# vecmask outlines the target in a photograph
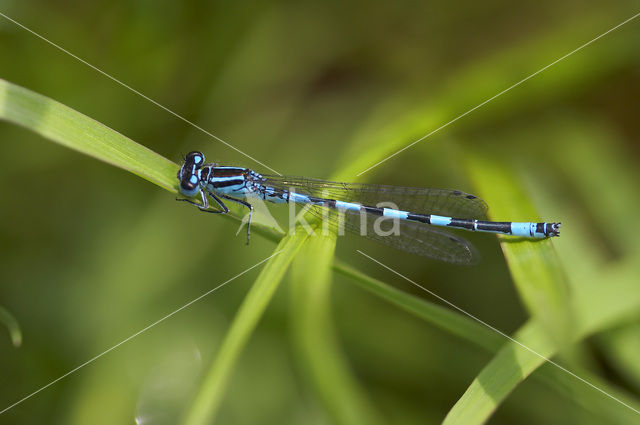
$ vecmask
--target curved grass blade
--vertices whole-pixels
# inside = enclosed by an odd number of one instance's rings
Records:
[[[349,278],[360,287],[418,317],[433,325],[461,338],[471,342],[487,350],[494,352],[498,350],[504,342],[504,338],[489,329],[450,309],[415,296],[395,288],[388,284],[369,276],[354,268],[336,259],[333,266],[335,271]]]
[[[0,79],[0,119],[19,125],[37,133],[49,140],[133,173],[173,193],[179,194],[176,176],[179,166],[171,161],[102,124],[97,121],[54,100],[4,80]],[[252,230],[276,242],[282,238],[284,232],[257,222],[252,225]],[[238,219],[236,215],[226,214],[227,219]]]
[[[462,424],[468,425],[485,423],[510,392],[523,380],[557,352],[557,347],[548,337],[540,325],[534,322],[529,322],[516,333],[514,338],[517,342],[508,342],[475,379],[447,415],[443,425]],[[619,423],[628,423],[630,417],[637,421],[640,411],[640,404],[610,387],[605,383],[583,371],[576,373],[567,369],[560,370],[558,363],[545,367],[545,373],[541,374],[545,381],[551,384],[587,409],[594,409],[596,405],[607,410],[608,418],[626,418]],[[590,399],[591,403],[585,404],[584,399]],[[604,413],[596,409],[594,413]]]
[[[173,193],[178,193],[176,176],[178,165],[96,121],[54,100],[0,79],[0,119],[25,127],[52,141],[131,172]],[[232,368],[241,350],[260,317],[293,257],[293,253],[299,248],[306,235],[295,235],[281,241],[279,248],[284,251],[270,260],[246,298],[229,332],[205,382],[186,419],[187,424],[208,422],[205,418],[214,417],[216,413]],[[272,229],[257,225],[255,230],[273,240],[278,240],[282,234]]]
[[[484,423],[511,391],[537,368],[544,363],[544,359],[514,342],[510,342],[497,354],[472,383],[447,416],[444,424],[477,424]],[[637,263],[633,268],[624,265],[611,271],[603,281],[597,278],[592,282],[582,282],[586,289],[572,300],[577,319],[577,332],[565,344],[574,343],[595,332],[603,330],[625,320],[640,307],[640,295],[634,290],[637,280],[631,276],[638,276]],[[625,417],[632,416],[637,421],[640,414],[640,407],[637,402],[621,396],[594,378],[585,379],[583,372],[571,374],[558,370],[568,381],[562,381],[563,385],[572,389],[573,397],[579,399],[594,398],[592,405],[581,404],[591,408],[605,405],[606,398],[608,405],[617,406],[619,414],[612,413],[612,408],[607,409],[610,417],[621,416]],[[560,348],[539,325],[531,321],[518,331],[513,338],[547,358],[553,357]],[[603,305],[612,306],[600,314]],[[552,373],[556,372],[557,366],[547,365],[555,369]],[[618,423],[630,423],[627,419]],[[608,285],[601,285],[604,280]]]
[[[567,341],[574,332],[574,319],[569,300],[568,284],[550,238],[543,240],[530,240],[522,238],[500,237],[500,243],[516,288],[520,297],[533,318],[539,321],[556,342]],[[536,221],[539,217],[529,198],[518,183],[520,179],[505,164],[504,160],[489,159],[480,152],[472,150],[466,161],[469,173],[479,192],[492,205],[489,213],[493,220],[507,219],[514,221],[527,220]]]
[[[482,371],[448,414],[445,423],[453,424],[462,423],[468,424],[483,423],[514,388],[549,357],[554,355],[561,346],[575,340],[575,320],[568,294],[568,285],[550,240],[535,241],[500,238],[502,248],[519,295],[534,320],[516,334],[515,341],[507,344]],[[488,159],[480,152],[474,151],[466,158],[469,172],[479,189],[479,193],[492,205],[491,215],[495,221],[505,217],[517,221],[525,217],[532,220],[538,217],[529,200],[517,183],[518,179],[502,162]]]
[[[364,391],[350,371],[346,360],[343,356],[331,324],[331,315],[329,307],[332,268],[336,239],[335,233],[324,237],[319,230],[308,241],[295,260],[292,267],[292,295],[291,313],[294,342],[302,368],[333,420],[337,424],[379,424],[379,415],[375,412]]]
[[[589,335],[614,325],[638,308],[640,297],[633,288],[637,281],[638,267],[633,257],[608,268],[601,267],[598,271],[573,284],[572,298],[566,297],[566,304],[559,302],[564,291],[560,285],[543,285],[554,269],[561,275],[555,279],[560,283],[564,276],[556,265],[556,260],[546,261],[556,255],[553,250],[538,260],[539,266],[548,267],[545,273],[529,269],[518,270],[513,267],[522,268],[521,260],[532,261],[532,252],[528,250],[519,250],[517,246],[503,241],[502,245],[507,257],[515,257],[518,261],[509,263],[514,279],[525,302],[534,316],[544,314],[546,306],[537,303],[544,302],[540,291],[546,288],[548,300],[545,304],[552,305],[554,298],[559,301],[555,304],[561,314],[556,317],[562,319],[562,308],[566,311],[570,327],[565,339],[559,339],[558,334],[548,333],[549,326],[553,326],[553,321],[538,321],[543,327],[537,329],[531,322],[516,334],[515,339],[547,358],[554,356],[564,345],[574,343]],[[483,423],[514,388],[544,362],[542,358],[512,342],[507,345],[483,370],[473,382],[462,397],[449,413],[446,423]],[[636,414],[640,411],[634,403],[615,398],[614,392],[595,389],[590,381],[584,380],[578,374],[570,376],[566,371],[562,373],[576,381],[570,385],[580,384],[577,398],[584,398],[588,394],[600,395],[600,401],[608,397],[627,413]],[[506,174],[496,163],[487,174],[490,178]],[[513,186],[502,179],[497,179],[501,188],[506,187],[506,195]],[[517,202],[510,204],[517,206],[523,200],[516,196]],[[518,214],[516,210],[508,214]],[[490,202],[493,195],[488,195]],[[548,249],[543,246],[538,250]],[[553,291],[559,292],[554,296]]]
[[[504,337],[475,321],[459,313],[402,291],[369,276],[337,260],[333,267],[335,271],[347,277],[362,288],[443,330],[459,337],[489,352],[499,352],[504,345]],[[573,371],[582,378],[633,408],[627,409],[615,400],[606,396],[565,372],[550,364],[544,364],[533,377],[568,399],[576,403],[591,414],[614,423],[631,423],[637,420],[637,415],[632,409],[640,410],[640,404],[630,395],[614,388],[602,379],[582,369]],[[467,400],[470,404],[458,411],[458,417],[450,417],[446,420],[455,423],[483,423],[492,411],[487,406],[498,407],[500,397],[494,398],[483,393],[490,385],[476,386],[476,396]],[[518,362],[504,362],[500,367],[504,369],[502,377],[518,376],[523,377],[531,373],[540,365],[536,358],[525,356]],[[522,327],[517,335],[535,334],[540,325],[530,322]],[[629,307],[618,312],[618,320],[624,320]],[[486,381],[490,382],[494,371],[488,369]],[[498,385],[498,375],[493,385]],[[640,300],[636,300],[636,305],[640,307]]]
[[[278,254],[272,257],[261,272],[239,309],[204,380],[182,422],[185,425],[203,425],[213,423],[217,413],[230,377],[238,358],[261,317],[291,262],[308,237],[307,233],[303,231],[297,231],[282,239],[276,250]]]
[[[581,281],[583,290],[570,300],[576,319],[576,331],[569,339],[560,343],[552,340],[539,322],[529,322],[515,334],[514,339],[532,349],[536,354],[524,348],[519,343],[509,342],[478,375],[449,413],[445,421],[446,424],[477,424],[484,423],[517,385],[545,362],[539,355],[549,359],[557,353],[561,346],[574,343],[590,335],[627,320],[629,316],[640,308],[640,294],[637,289],[638,264],[622,264],[603,275],[594,277],[592,281]],[[638,403],[623,397],[618,397],[616,392],[594,378],[585,379],[583,373],[575,373],[571,375],[565,371],[559,371],[567,381],[562,381],[562,385],[572,389],[573,397],[579,399],[594,398],[592,405],[581,403],[587,407],[601,406],[605,403],[604,399],[608,399],[607,405],[617,406],[619,414],[612,413],[614,409],[608,408],[611,417],[632,415],[637,421],[640,410]],[[618,423],[630,423],[627,419]],[[553,368],[557,370],[557,366],[547,365]]]
[[[52,99],[6,81],[0,79],[0,119],[22,126],[39,134],[52,141],[131,172],[167,190],[177,193],[177,181],[175,177],[178,170],[177,165],[163,157],[102,124]]]

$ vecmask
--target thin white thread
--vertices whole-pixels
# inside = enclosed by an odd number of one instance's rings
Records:
[[[56,48],[77,60],[108,78],[157,106],[176,117],[216,140],[273,172],[281,176],[279,172],[259,161],[248,154],[244,152],[206,130],[147,96],[93,65],[77,56],[55,43],[17,21],[0,12],[0,16],[1,16]]]
[[[544,356],[508,335],[496,328],[480,319],[463,309],[422,286],[391,268],[361,251],[357,249],[357,252],[400,277],[433,296],[434,297],[490,329],[507,339],[517,344],[547,362],[553,365],[594,389],[633,411],[637,414],[640,414],[640,411],[625,403],[619,399],[579,376],[555,362]]]
[[[601,38],[636,18],[640,15],[638,12],[637,14],[582,45],[546,66],[542,68],[518,82],[509,87],[455,118],[443,125],[411,143],[368,168],[356,175],[359,176],[365,173],[409,148],[465,116],[495,99],[505,93],[516,87],[535,76],[561,61]]]
[[[151,328],[160,323],[191,305],[232,281],[243,275],[267,261],[283,251],[282,250],[276,252],[270,256],[261,261],[226,281],[196,298],[167,315],[158,320],[106,350],[80,365],[28,395],[0,411],[0,415],[4,413],[54,384],[84,367],[127,342]]]

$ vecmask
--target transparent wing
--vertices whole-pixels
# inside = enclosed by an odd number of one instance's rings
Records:
[[[486,217],[487,205],[482,199],[464,192],[455,190],[405,187],[357,183],[342,183],[302,177],[263,175],[266,180],[262,184],[279,189],[284,189],[315,197],[358,203],[363,205],[374,206],[381,202],[390,202],[402,210],[423,214],[434,214],[459,218],[468,218],[481,219]],[[468,265],[477,263],[480,257],[473,246],[465,239],[442,229],[425,224],[400,220],[396,223],[399,232],[389,232],[393,221],[372,214],[350,211],[341,212],[320,206],[310,207],[310,212],[316,216],[327,221],[330,226],[335,228],[342,226],[346,230],[398,249],[415,254],[451,263]]]
[[[402,210],[420,214],[434,214],[458,218],[486,219],[487,204],[481,199],[473,195],[457,190],[406,187],[358,183],[342,183],[302,177],[263,175],[266,179],[265,185],[283,189],[293,189],[302,194],[348,202],[354,202],[369,206],[375,206],[381,202],[390,202]]]
[[[461,265],[473,265],[479,261],[479,255],[471,243],[465,239],[441,229],[423,223],[411,222],[400,220],[396,222],[398,234],[392,232],[392,220],[366,213],[361,213],[349,211],[341,212],[319,206],[310,207],[310,212],[321,219],[327,220],[329,226],[335,229],[342,227],[348,231],[371,239],[388,246],[418,255],[432,258],[438,260]]]

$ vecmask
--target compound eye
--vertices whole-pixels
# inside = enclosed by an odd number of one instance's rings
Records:
[[[204,162],[204,156],[201,152],[195,151],[193,151],[188,154],[187,155],[185,159],[186,162],[190,162],[197,166],[202,165]]]
[[[199,188],[197,176],[192,175],[187,179],[182,179],[180,183],[180,190],[184,195],[189,196],[193,196],[197,193]]]

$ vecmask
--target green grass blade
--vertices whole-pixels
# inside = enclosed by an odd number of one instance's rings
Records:
[[[506,257],[512,259],[509,265],[523,296],[529,299],[528,307],[538,322],[530,322],[516,334],[515,338],[547,358],[555,355],[563,344],[570,344],[592,333],[614,325],[638,308],[639,302],[631,276],[637,275],[637,268],[622,264],[586,281],[580,282],[574,298],[569,299],[563,271],[549,242],[529,242],[530,247],[519,247],[526,241],[508,242],[502,241]],[[514,343],[508,343],[495,357],[472,384],[447,417],[447,423],[483,423],[519,383],[544,363],[544,359]],[[492,163],[476,155],[471,174],[481,184],[480,194],[490,202],[495,219],[510,218],[529,220],[538,216],[528,199],[515,184],[520,179],[502,165]],[[556,379],[561,391],[595,413],[602,413],[605,405],[610,419],[617,417],[628,419],[634,412],[566,373],[561,371]],[[442,324],[438,317],[405,294],[399,294],[392,288],[386,288],[370,280],[366,284],[368,290],[441,327],[477,343],[470,335],[474,327],[470,323],[467,330],[463,324],[452,330],[450,323]],[[610,393],[615,393],[606,383],[591,376],[589,380]],[[346,274],[363,282],[368,280],[350,269]],[[546,316],[547,322],[539,320],[540,315]],[[558,332],[556,323],[565,328]],[[629,401],[625,403],[634,406],[638,404]],[[556,367],[549,365],[544,370]],[[554,379],[546,379],[552,384]],[[590,406],[600,406],[597,410]],[[566,339],[558,338],[564,334]]]
[[[0,323],[7,327],[12,343],[15,347],[19,347],[22,342],[22,334],[18,323],[16,319],[4,308],[0,307]]]
[[[551,364],[545,364],[543,359],[514,343],[509,343],[506,338],[468,317],[428,301],[406,293],[336,260],[333,270],[347,277],[364,289],[437,327],[477,346],[489,352],[499,353],[483,372],[483,384],[474,382],[472,391],[468,391],[473,397],[467,395],[457,403],[465,403],[465,408],[457,410],[446,419],[450,423],[482,423],[497,408],[502,398],[506,397],[508,391],[501,393],[500,389],[509,389],[510,385],[503,385],[505,381],[511,381],[511,388],[542,365],[535,378],[563,396],[579,405],[592,415],[606,419],[616,423],[630,423],[638,418],[634,411],[623,406],[618,402]],[[604,380],[582,369],[572,369],[574,373],[635,409],[640,411],[640,404],[628,394],[614,388]],[[529,322],[517,332],[516,337],[523,338],[525,342],[538,344],[546,337],[539,325]],[[556,352],[556,347],[548,345],[538,347],[550,355]]]
[[[521,299],[533,318],[540,321],[549,334],[558,342],[565,341],[573,334],[574,319],[570,307],[567,281],[553,246],[553,239],[535,240],[522,238],[500,237],[500,242],[512,277]],[[490,160],[478,151],[472,151],[467,160],[469,173],[477,188],[478,195],[485,199],[491,207],[489,212],[491,220],[502,221],[541,221],[539,216],[521,185],[519,176],[501,161],[494,159]],[[550,221],[555,220],[544,217]]]
[[[49,140],[133,173],[173,193],[179,194],[176,175],[179,169],[178,165],[93,119],[70,108],[52,99],[6,81],[0,78],[0,119],[19,125],[37,133]],[[252,230],[270,240],[278,241],[284,236],[281,230],[262,224],[257,220],[252,225]],[[237,215],[225,214],[225,218],[238,220]],[[233,206],[231,211],[241,211]]]
[[[291,262],[308,237],[307,233],[303,231],[298,231],[293,234],[283,238],[276,250],[277,254],[269,260],[245,298],[237,313],[205,378],[182,422],[185,425],[203,425],[213,423],[223,397],[227,384],[238,358],[261,317]]]
[[[558,349],[538,324],[530,321],[516,333],[514,339],[519,343],[511,342],[504,346],[472,383],[450,411],[445,419],[444,424],[484,424],[505,398],[518,384],[546,362],[545,358],[551,358]],[[572,371],[572,375],[554,365],[548,364],[540,375],[544,381],[586,409],[610,419],[616,419],[616,423],[628,423],[630,417],[637,421],[640,404],[627,395],[610,387],[603,381],[582,370]]]
[[[547,358],[553,357],[562,346],[574,343],[591,334],[615,325],[626,318],[640,307],[640,295],[633,289],[637,284],[638,266],[630,267],[626,263],[612,269],[604,276],[594,277],[593,281],[580,281],[581,290],[571,300],[571,311],[575,312],[576,323],[574,335],[561,343],[549,339],[549,334],[533,322],[529,323],[514,336],[516,340]],[[480,373],[449,413],[445,422],[449,424],[465,424],[484,423],[511,391],[537,368],[544,363],[544,359],[515,343],[508,343]],[[592,389],[582,381],[579,386],[568,384],[576,395],[572,396],[578,400],[590,397],[596,397],[593,405],[600,405],[607,396]],[[621,416],[628,415],[632,410],[611,401],[618,406]],[[627,404],[638,410],[637,403],[626,401]],[[598,387],[606,388],[606,384],[599,382]],[[568,378],[575,379],[571,377],[565,373]]]
[[[352,267],[347,265],[340,261],[336,260],[333,267],[335,271],[349,278],[360,287],[441,329],[490,351],[495,352],[502,346],[505,341],[503,337],[486,327],[460,314],[442,306],[417,297],[369,276]]]
[[[445,421],[448,424],[483,424],[513,389],[537,368],[544,363],[544,359],[523,347],[523,344],[546,358],[551,358],[558,352],[560,344],[552,339],[538,322],[529,322],[513,336],[521,345],[512,341],[504,347],[479,374],[449,413]],[[611,270],[603,280],[597,279],[592,282],[583,281],[584,290],[571,299],[577,322],[575,334],[561,345],[574,343],[595,332],[614,326],[627,318],[640,307],[640,294],[633,288],[637,287],[638,266],[630,267],[625,264]],[[581,386],[567,384],[574,392],[579,391],[577,398],[596,397],[608,397],[590,388],[586,383],[581,382]],[[619,413],[624,416],[634,411],[616,402],[618,409],[629,410]],[[640,407],[637,402],[626,400],[626,404],[640,411]],[[606,384],[599,382],[597,386],[606,390]],[[596,399],[598,405],[604,402],[600,399]],[[577,379],[572,377],[565,373],[568,379]]]
[[[484,423],[512,390],[525,378],[545,361],[541,356],[549,358],[554,352],[556,348],[540,327],[531,322],[518,331],[514,338],[523,345],[532,349],[535,353],[524,348],[518,343],[507,343],[476,378],[446,416],[444,424],[465,424],[470,425]]]
[[[575,331],[575,321],[568,295],[568,285],[550,240],[533,241],[524,239],[516,240],[506,237],[501,239],[501,245],[518,292],[534,321],[517,333],[515,339],[529,349],[517,343],[508,343],[482,371],[448,414],[445,423],[452,424],[466,424],[483,423],[511,391],[534,370],[544,362],[543,357],[553,356],[560,346],[574,339]],[[491,219],[499,221],[507,219],[514,221],[539,221],[536,211],[518,183],[519,179],[512,171],[494,158],[490,160],[478,152],[472,152],[467,159],[469,172],[478,189],[478,194],[492,206]],[[534,326],[537,321],[541,326]]]
[[[336,235],[321,236],[319,230],[309,240],[294,262],[292,268],[292,307],[291,312],[294,342],[302,368],[333,420],[337,424],[379,424],[378,416],[367,399],[365,392],[350,371],[346,360],[343,356],[331,324],[330,301],[330,291],[333,259],[336,241]]]
[[[570,375],[551,364],[544,364],[533,376],[553,390],[564,396],[569,400],[583,408],[593,419],[593,423],[631,424],[640,422],[640,415],[636,412],[640,411],[640,403],[637,399],[637,395],[618,388],[586,369],[572,367],[571,371],[599,389],[597,390],[588,386],[583,382]]]
[[[167,190],[177,193],[177,181],[175,177],[179,167],[169,160],[100,123],[62,104],[47,97],[0,79],[0,119],[5,120],[24,127],[35,132],[52,141],[131,172]]]
[[[571,228],[576,230],[553,242],[561,245],[564,258],[574,258],[566,264],[581,265],[572,269],[569,274],[572,278],[572,295],[566,309],[572,312],[575,321],[574,332],[562,343],[570,344],[597,332],[601,332],[628,320],[640,307],[640,295],[637,290],[638,262],[633,250],[624,250],[626,256],[611,262],[597,261],[595,267],[584,263],[593,257],[590,250],[585,251],[584,245],[597,247],[598,243],[593,232],[583,232],[579,223],[588,222],[590,217],[579,217],[583,221],[571,220]],[[513,343],[511,349],[499,354],[481,373],[451,412],[447,420],[451,423],[479,423],[485,421],[497,406],[517,384],[540,365],[540,360],[524,353],[525,357],[515,357],[512,351],[519,348]],[[580,147],[581,153],[577,159],[568,159],[570,166],[558,159],[558,166],[565,171],[570,168],[580,169],[581,173],[570,172],[575,187],[572,191],[584,194],[585,199],[593,196],[593,187],[578,176],[587,173],[590,162],[584,162],[578,167],[581,157],[591,156],[594,161],[598,158],[599,168],[611,170],[606,191],[615,192],[619,185],[624,188],[638,177],[626,166],[627,161],[615,156],[614,141],[604,135],[603,131],[593,131],[563,122],[557,126],[556,137],[547,135],[552,140],[565,140],[575,148]],[[629,416],[637,416],[633,409],[640,410],[635,402],[626,397],[617,397],[633,408],[629,409],[563,372],[559,376],[570,377],[569,381],[558,381],[559,386],[566,387],[572,398],[585,407],[609,419],[620,417],[617,423],[630,423]],[[636,203],[633,190],[630,196],[626,196],[618,201],[615,227],[621,223],[634,222],[633,212],[638,208],[630,208]],[[531,177],[527,179],[534,187],[534,193],[547,192],[553,183],[551,175],[546,181],[539,171],[522,164],[521,170]],[[559,344],[551,344],[545,341],[546,335],[539,335],[539,339],[529,334],[530,339],[522,341],[535,349],[540,346],[540,351],[555,355],[562,346]],[[589,381],[611,394],[618,394],[596,377],[589,377]],[[607,205],[588,198],[588,210],[605,210]],[[556,206],[563,203],[561,199],[550,201],[547,194],[541,198],[547,198],[546,210],[557,210]],[[583,210],[580,214],[598,218],[604,213]],[[614,243],[627,242],[628,237],[614,238]],[[513,141],[518,140],[517,133],[504,138]],[[617,363],[620,368],[627,367],[625,375],[632,373],[625,364]],[[476,413],[476,417],[464,416],[467,410]],[[612,147],[608,152],[602,151],[602,145]],[[579,376],[585,376],[583,371],[575,372]],[[574,253],[583,253],[583,257],[576,257]],[[554,149],[550,144],[547,149]]]

